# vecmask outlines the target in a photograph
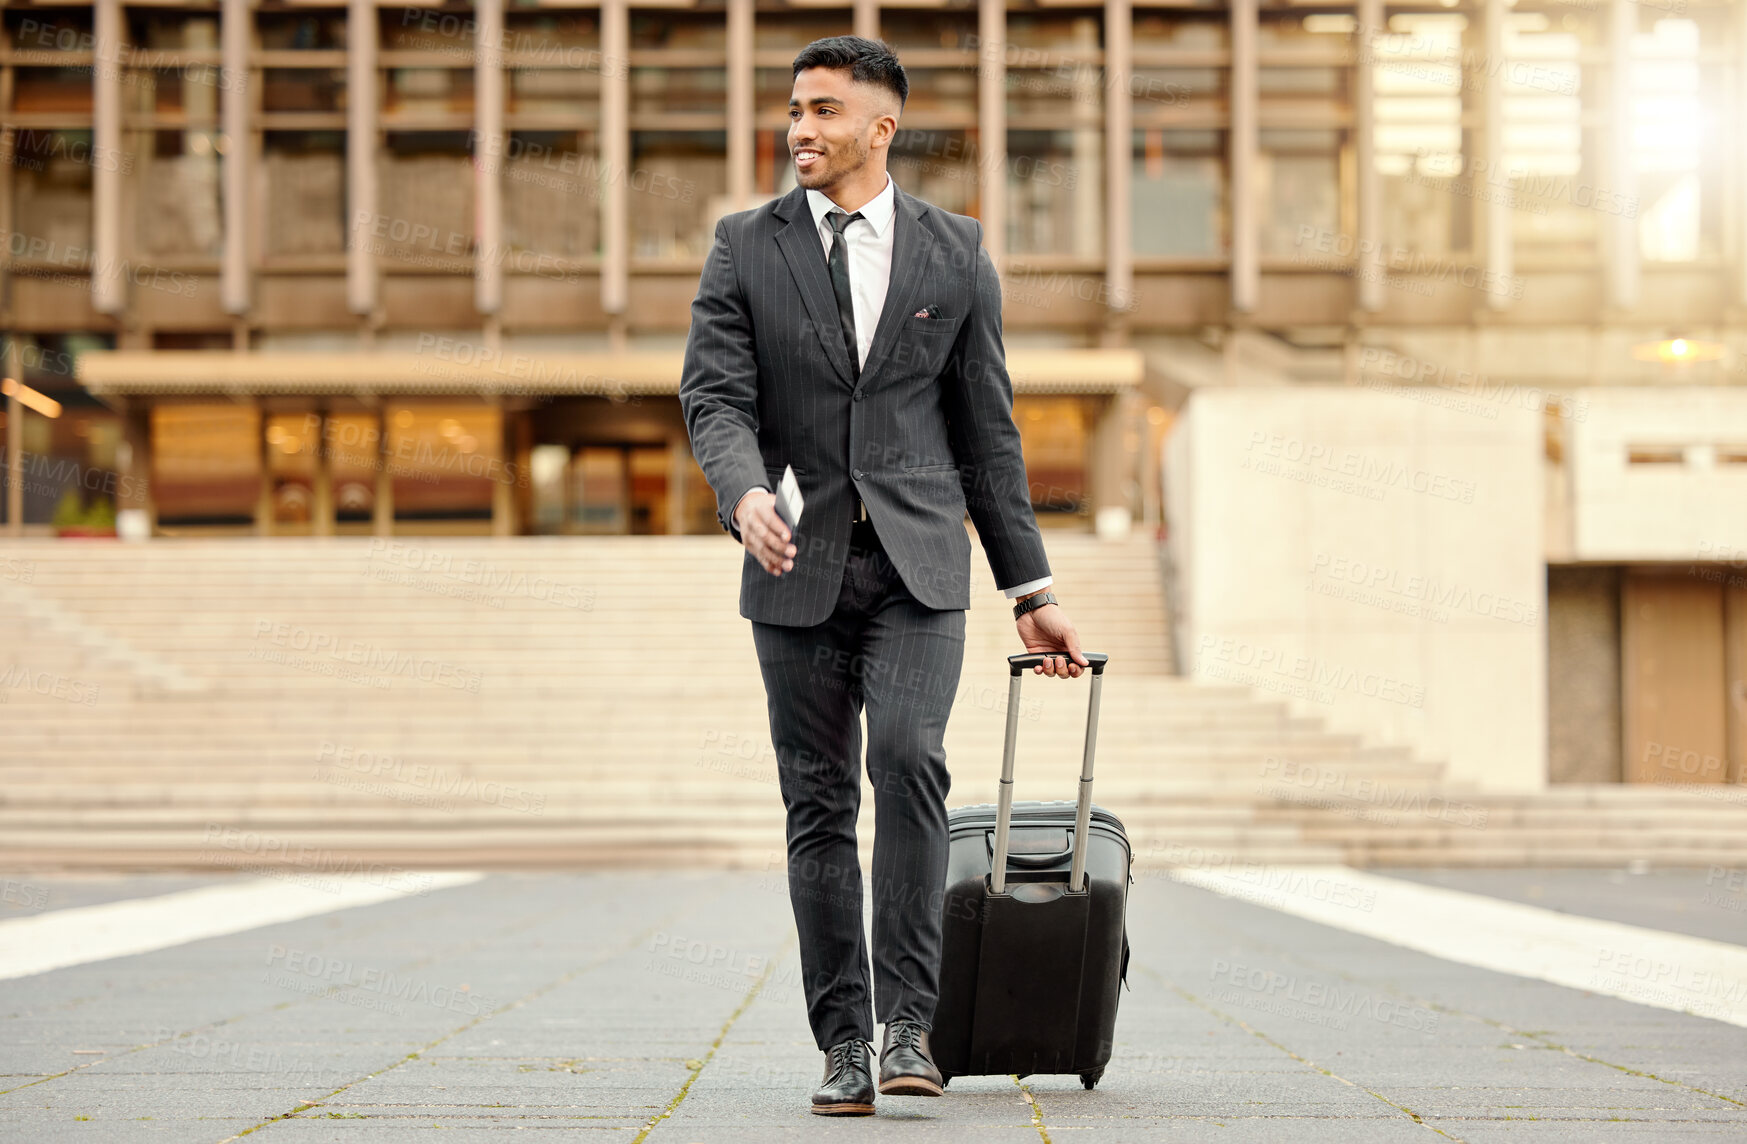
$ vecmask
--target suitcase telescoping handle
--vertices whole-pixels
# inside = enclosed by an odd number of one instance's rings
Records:
[[[1036,653],[1009,655],[1010,681],[1004,748],[992,869],[992,893],[1004,893],[1013,795],[1013,774],[1021,680],[1025,671],[1058,656]],[[1079,784],[1069,889],[1077,894],[1083,888],[1091,803],[1094,757],[1102,675],[1109,658],[1105,653],[1081,652],[1091,668],[1090,696],[1082,767]]]

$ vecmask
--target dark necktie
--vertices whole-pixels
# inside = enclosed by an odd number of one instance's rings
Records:
[[[859,355],[850,282],[846,237],[844,231],[851,221],[865,218],[862,213],[847,214],[840,210],[833,210],[827,216],[834,233],[828,260],[833,288],[838,306],[841,326],[853,377],[859,379]]]

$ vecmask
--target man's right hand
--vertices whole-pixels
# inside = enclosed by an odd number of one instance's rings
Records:
[[[754,490],[744,495],[735,510],[735,524],[741,534],[743,545],[771,575],[778,576],[794,567],[793,558],[797,553],[790,531],[776,511],[776,494]]]

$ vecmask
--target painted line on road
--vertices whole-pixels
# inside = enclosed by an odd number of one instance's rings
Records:
[[[1455,962],[1747,1027],[1747,947],[1569,914],[1467,892],[1392,879],[1341,866],[1254,866],[1240,873],[1182,868],[1169,871],[1174,881]]]
[[[374,876],[323,875],[320,887],[267,878],[210,886],[154,897],[65,909],[0,923],[0,980],[19,978],[67,967],[159,950],[199,940],[471,883],[485,876],[478,872],[405,872],[393,881]]]

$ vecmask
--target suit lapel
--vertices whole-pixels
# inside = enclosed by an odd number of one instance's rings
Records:
[[[926,205],[894,185],[895,208],[893,222],[895,230],[891,272],[884,304],[861,376],[861,384],[864,389],[870,387],[877,372],[888,358],[905,318],[915,311],[931,257],[934,238],[925,220]]]
[[[853,389],[855,385],[824,250],[808,206],[805,188],[798,186],[777,203],[776,213],[789,223],[776,233],[776,241],[797,283],[812,326],[841,383]],[[905,315],[912,313],[935,240],[924,219],[927,206],[894,184],[894,246],[888,290],[860,382],[865,388],[889,355]]]
[[[853,379],[827,263],[807,200],[805,188],[798,185],[778,203],[777,214],[789,220],[787,225],[776,233],[776,241],[796,281],[814,331],[843,385],[853,387]]]

